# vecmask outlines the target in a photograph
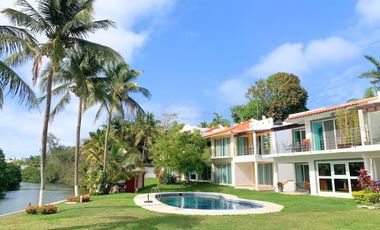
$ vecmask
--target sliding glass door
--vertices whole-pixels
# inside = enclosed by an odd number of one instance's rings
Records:
[[[273,185],[273,171],[272,164],[258,164],[258,169],[259,177],[258,175],[259,180],[259,184],[262,185]]]
[[[314,150],[324,150],[324,142],[323,127],[322,122],[313,122],[312,125],[313,140]]]
[[[232,177],[231,164],[216,164],[214,168],[215,172],[215,183],[220,184],[231,184],[232,182]]]

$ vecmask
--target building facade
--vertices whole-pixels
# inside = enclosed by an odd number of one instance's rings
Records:
[[[212,155],[212,181],[216,183],[258,190],[278,190],[278,182],[284,185],[284,192],[309,192],[313,195],[344,197],[351,197],[351,192],[357,190],[357,181],[360,169],[365,168],[374,180],[380,180],[380,97],[374,97],[344,104],[290,115],[284,124],[275,124],[271,118],[260,120],[250,120],[228,128],[209,133],[205,136],[211,141]]]

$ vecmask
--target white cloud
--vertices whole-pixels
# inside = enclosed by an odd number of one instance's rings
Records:
[[[306,44],[300,43],[286,43],[279,46],[261,59],[259,63],[249,68],[246,74],[256,77],[263,77],[276,72],[291,72],[298,75],[302,75],[313,69],[316,69],[322,66],[324,67],[355,58],[359,53],[359,47],[353,43],[340,37],[334,37],[329,37],[325,39],[320,39],[312,40]]]
[[[361,21],[367,24],[372,25],[379,23],[380,19],[380,1],[376,0],[358,0],[356,4],[355,9]]]
[[[279,46],[261,58],[258,64],[256,64],[244,71],[240,76],[232,78],[222,82],[217,88],[216,90],[219,94],[221,99],[228,105],[234,105],[244,103],[245,101],[244,95],[250,84],[252,84],[254,79],[262,78],[277,72],[288,72],[293,73],[301,77],[306,74],[310,73],[311,71],[329,67],[342,62],[346,62],[360,55],[360,48],[354,43],[339,37],[334,36],[323,39],[317,39],[309,41],[307,44],[301,43],[285,43]]]

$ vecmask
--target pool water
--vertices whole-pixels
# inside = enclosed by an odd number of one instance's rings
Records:
[[[157,194],[156,199],[165,204],[176,207],[181,208],[192,209],[215,210],[244,210],[251,209],[262,208],[262,205],[256,204],[252,202],[236,200],[227,199],[220,195],[209,194],[187,193],[171,193],[169,194]]]

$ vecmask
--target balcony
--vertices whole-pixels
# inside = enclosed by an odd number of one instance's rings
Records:
[[[237,156],[241,156],[252,155],[254,154],[254,151],[252,147],[244,146],[243,147],[237,148]]]

